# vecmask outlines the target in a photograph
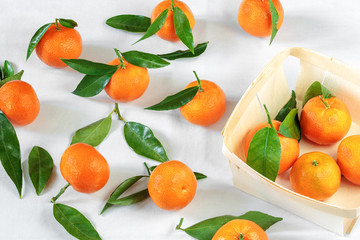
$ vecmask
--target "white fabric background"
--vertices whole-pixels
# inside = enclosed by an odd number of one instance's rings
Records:
[[[285,12],[284,23],[272,45],[268,47],[269,39],[251,37],[241,29],[237,21],[237,13],[240,0],[186,0],[197,20],[193,31],[196,43],[210,41],[207,51],[198,58],[173,61],[171,65],[162,69],[150,70],[150,86],[141,99],[125,104],[120,102],[120,109],[125,119],[140,122],[150,127],[163,144],[170,158],[183,161],[195,171],[205,173],[208,178],[199,182],[196,197],[186,209],[175,212],[161,210],[148,200],[133,206],[109,209],[102,217],[99,213],[108,196],[117,185],[128,177],[144,173],[143,162],[157,163],[137,155],[127,146],[122,133],[123,123],[114,119],[110,134],[97,149],[105,156],[111,167],[111,175],[108,183],[103,189],[93,194],[79,193],[70,188],[58,201],[76,208],[87,216],[104,239],[191,239],[187,234],[174,230],[181,217],[185,217],[183,228],[208,218],[227,214],[240,215],[252,209],[285,218],[267,231],[269,238],[274,240],[301,239],[360,239],[360,226],[356,225],[350,236],[342,237],[328,231],[293,214],[251,196],[233,187],[228,162],[221,152],[222,142],[221,130],[240,97],[266,64],[279,52],[290,47],[307,47],[338,59],[355,68],[360,68],[360,34],[360,2],[355,0],[341,1],[332,0],[324,1],[282,1]],[[35,88],[41,103],[41,111],[35,122],[25,127],[16,128],[21,147],[23,168],[25,175],[23,197],[20,201],[15,187],[0,166],[0,239],[73,239],[53,218],[50,200],[66,183],[59,172],[59,163],[62,153],[69,145],[72,135],[76,130],[105,116],[113,109],[113,101],[103,92],[94,98],[83,98],[70,94],[83,76],[69,68],[57,69],[46,66],[39,60],[34,52],[26,63],[25,59],[28,43],[35,31],[44,24],[53,21],[57,17],[76,19],[83,42],[82,58],[105,63],[116,57],[113,51],[115,47],[123,51],[134,49],[154,53],[164,53],[186,48],[180,43],[169,43],[155,36],[131,46],[141,35],[110,28],[104,23],[107,18],[121,14],[136,14],[150,16],[152,9],[159,0],[103,1],[68,0],[56,1],[34,0],[0,0],[0,63],[7,59],[15,65],[17,71],[24,69],[23,80],[29,82]],[[225,115],[218,123],[206,128],[193,125],[184,120],[178,111],[158,112],[146,111],[142,108],[158,102],[166,96],[178,91],[194,80],[193,69],[201,78],[217,82],[227,95],[227,109]],[[54,159],[55,167],[50,183],[40,197],[36,196],[27,172],[27,157],[34,144],[46,148]]]

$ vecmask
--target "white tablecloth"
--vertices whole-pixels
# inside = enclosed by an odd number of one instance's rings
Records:
[[[98,214],[111,191],[127,177],[146,173],[142,163],[157,164],[134,153],[125,142],[123,134],[123,123],[114,119],[110,134],[98,148],[111,165],[110,179],[104,188],[93,194],[81,194],[70,188],[58,201],[76,208],[87,216],[104,239],[191,239],[183,232],[174,230],[180,218],[184,217],[183,228],[205,219],[226,214],[239,215],[252,210],[261,211],[284,219],[267,230],[269,238],[274,240],[303,239],[360,239],[360,228],[357,224],[350,235],[341,237],[280,208],[253,197],[233,187],[228,161],[221,152],[222,142],[221,130],[241,96],[266,64],[279,52],[290,47],[307,47],[338,59],[355,68],[360,67],[360,2],[355,0],[343,1],[330,0],[326,1],[282,1],[285,14],[284,24],[270,47],[268,38],[257,38],[249,35],[242,30],[237,21],[237,14],[240,1],[209,0],[188,0],[187,3],[194,13],[196,20],[194,35],[195,43],[210,41],[207,51],[198,58],[173,61],[169,67],[150,71],[150,85],[144,95],[136,101],[118,104],[125,119],[140,122],[150,127],[166,149],[170,158],[183,161],[194,170],[206,174],[208,178],[199,182],[196,196],[189,206],[179,212],[160,210],[150,199],[132,206],[109,209],[103,216]],[[0,166],[0,239],[73,239],[54,219],[50,200],[66,183],[59,171],[60,156],[70,143],[72,134],[78,129],[106,116],[114,107],[113,101],[103,92],[94,98],[82,98],[71,94],[83,75],[68,68],[62,69],[51,68],[42,63],[34,53],[26,63],[25,59],[28,43],[35,31],[42,25],[60,17],[75,19],[79,25],[78,30],[83,38],[83,50],[81,58],[105,63],[116,57],[113,48],[125,51],[134,49],[154,53],[164,53],[186,48],[180,43],[171,43],[154,36],[133,46],[131,45],[142,35],[114,29],[104,24],[107,18],[121,14],[136,14],[150,16],[152,9],[159,0],[103,1],[68,0],[52,1],[0,0],[0,64],[6,59],[13,63],[17,71],[24,69],[23,79],[33,86],[41,102],[41,109],[38,117],[31,125],[16,128],[21,147],[22,165],[25,175],[23,198],[19,198],[15,187]],[[227,111],[219,122],[209,127],[194,126],[183,119],[178,110],[163,112],[147,111],[143,108],[158,102],[166,96],[178,91],[194,80],[193,70],[197,71],[200,78],[216,82],[227,94]],[[27,160],[30,150],[35,144],[48,150],[54,160],[55,168],[49,184],[41,196],[36,195],[28,175]]]

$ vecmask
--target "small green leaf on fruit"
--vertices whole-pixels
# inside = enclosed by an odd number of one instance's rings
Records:
[[[72,139],[71,144],[80,143],[85,143],[90,145],[94,147],[98,146],[106,137],[108,134],[110,130],[112,121],[111,114],[107,117],[99,120],[95,122],[76,131]]]
[[[140,155],[157,161],[162,162],[168,161],[168,157],[164,148],[160,142],[154,135],[150,128],[142,124],[135,122],[127,122],[124,126],[124,135],[127,143],[136,153]]]
[[[36,32],[31,39],[29,44],[28,47],[27,53],[26,60],[30,57],[31,53],[32,53],[39,42],[48,29],[53,23],[48,23],[39,28]]]
[[[63,204],[55,203],[53,205],[53,214],[55,218],[64,228],[67,232],[73,236],[78,239],[97,240],[101,240],[101,238],[89,220],[80,212],[74,208]]]
[[[74,28],[78,26],[77,22],[73,21],[75,20],[69,19],[65,19],[62,18],[58,19],[60,24],[64,27],[73,29]]]
[[[197,45],[194,49],[194,53],[193,53],[189,50],[184,50],[186,51],[180,50],[170,53],[166,54],[158,54],[159,57],[169,60],[173,60],[181,58],[189,58],[196,57],[202,54],[206,50],[208,43],[209,42],[204,42],[206,43],[201,43]]]
[[[298,109],[294,108],[296,109],[292,109],[281,124],[279,128],[279,133],[286,137],[291,138],[298,140],[300,140],[301,134],[300,125],[298,115]]]
[[[252,168],[259,173],[271,180],[274,182],[278,174],[280,163],[281,146],[280,143],[279,138],[276,132],[273,128],[265,127],[256,132],[250,143],[246,163]]]
[[[161,68],[170,65],[170,63],[164,60],[158,56],[153,54],[137,51],[130,51],[122,53],[123,58],[128,62],[132,64],[140,67],[149,68]]]
[[[294,91],[292,91],[291,96],[291,97],[288,102],[284,105],[275,118],[277,120],[282,122],[292,109],[296,108],[297,106],[296,95]]]
[[[174,22],[175,32],[179,39],[188,47],[190,51],[194,54],[194,47],[193,36],[189,21],[187,17],[183,11],[178,7],[175,6],[173,12],[173,16]]]
[[[45,187],[51,175],[53,167],[53,160],[49,153],[43,148],[36,146],[34,146],[31,151],[29,155],[28,161],[29,169],[29,175],[38,196],[39,196]]]
[[[134,43],[135,44],[153,35],[161,29],[165,22],[168,14],[169,9],[165,9],[154,21],[148,28],[146,32],[139,40]]]
[[[274,5],[272,0],[269,0],[270,11],[272,24],[272,30],[270,44],[269,44],[270,46],[272,42],[276,35],[278,31],[277,25],[279,20],[279,15]]]
[[[24,70],[21,70],[20,72],[16,74],[6,78],[1,81],[0,82],[0,87],[4,85],[5,83],[15,80],[21,80],[21,78],[24,72]]]
[[[324,99],[335,97],[331,92],[318,81],[316,81],[312,83],[307,90],[304,96],[303,105],[303,106],[312,98],[321,95],[323,95]]]
[[[193,99],[199,90],[199,86],[195,86],[193,87],[187,88],[173,95],[168,96],[160,102],[156,104],[146,108],[145,109],[149,110],[162,111],[176,109],[182,107]]]
[[[110,18],[106,20],[106,24],[114,28],[123,30],[131,32],[146,32],[149,27],[150,27],[151,23],[151,21],[149,17],[138,15],[119,15]]]
[[[6,78],[10,77],[14,75],[14,70],[12,64],[7,60],[5,60],[4,65],[3,72],[4,70],[4,78]]]

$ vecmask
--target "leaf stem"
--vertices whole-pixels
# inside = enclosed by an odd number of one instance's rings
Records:
[[[70,185],[70,183],[66,184],[63,188],[61,188],[59,192],[56,196],[51,199],[51,202],[54,203],[55,203],[58,198],[63,194]]]
[[[197,71],[193,71],[196,77],[198,84],[200,93],[201,92],[202,92],[205,90],[202,88],[201,81],[198,76],[196,72]]]
[[[118,49],[114,48],[114,50],[120,61],[120,65],[122,69],[126,69],[126,68],[123,57],[122,57],[121,53]]]
[[[144,162],[144,165],[146,169],[149,176],[151,175],[151,171],[146,162]]]
[[[172,0],[171,8],[172,12],[176,6],[174,0]]]
[[[176,227],[176,230],[181,230],[186,231],[182,228],[181,228],[184,218],[181,218],[179,223]]]
[[[126,123],[125,119],[121,116],[120,111],[118,105],[118,103],[115,103],[115,107],[114,110],[116,111],[114,111],[117,115],[119,120],[124,121],[122,122]]]
[[[272,128],[276,131],[276,130],[273,125],[271,120],[270,115],[267,108],[265,104],[263,105],[266,112],[267,117],[268,119],[268,123],[271,127]]]
[[[244,240],[244,236],[241,232],[240,235],[238,237],[239,240]]]
[[[56,30],[59,31],[60,31],[60,29],[58,25],[58,20],[60,19],[56,18],[55,21],[55,23],[54,23],[56,27]]]
[[[330,105],[326,102],[322,96],[319,96],[320,99],[324,104],[327,110],[328,109],[330,108]]]

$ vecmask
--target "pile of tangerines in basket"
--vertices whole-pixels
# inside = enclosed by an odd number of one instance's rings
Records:
[[[314,199],[322,201],[327,199],[337,192],[340,186],[342,175],[353,184],[360,185],[360,150],[359,146],[360,142],[360,135],[353,135],[345,137],[348,133],[352,124],[350,112],[344,102],[336,97],[324,86],[316,80],[308,89],[305,94],[300,119],[298,119],[296,97],[294,91],[291,98],[280,111],[275,120],[261,123],[248,132],[244,140],[244,150],[247,157],[245,161],[256,170],[264,175],[268,174],[269,179],[274,180],[278,174],[282,174],[290,169],[289,178],[292,187],[295,192]],[[300,150],[299,143],[302,135],[313,144],[314,149],[318,146],[322,146],[335,144],[341,141],[338,147],[336,160],[326,153],[318,151],[305,153],[299,157]],[[269,157],[265,159],[269,168],[274,167],[276,170],[271,174],[257,170],[256,160],[259,162],[266,153]],[[264,146],[268,147],[271,145],[272,149],[264,150]],[[265,143],[268,139],[272,143]]]

